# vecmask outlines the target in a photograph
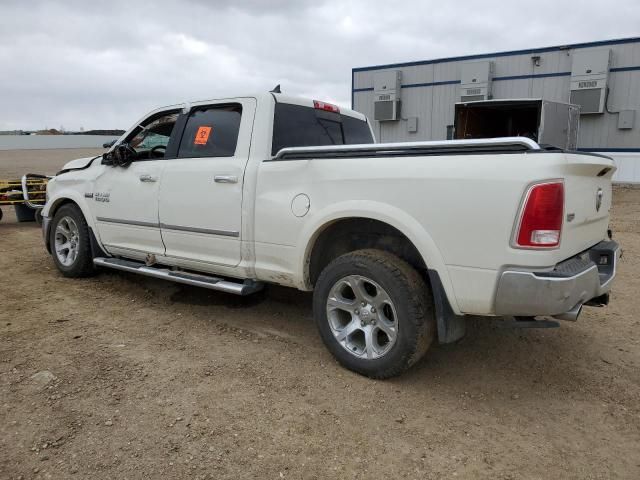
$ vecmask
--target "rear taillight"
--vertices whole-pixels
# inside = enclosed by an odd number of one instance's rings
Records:
[[[525,201],[521,213],[515,239],[515,247],[532,248],[551,248],[559,246],[563,220],[564,202],[564,184],[560,181],[554,181],[534,185],[530,187],[525,196]]]
[[[314,105],[314,108],[317,109],[330,112],[336,113],[340,113],[339,107],[335,105],[327,103],[320,101],[315,100],[313,101]]]

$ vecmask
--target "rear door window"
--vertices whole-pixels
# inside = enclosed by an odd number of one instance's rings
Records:
[[[242,108],[240,104],[227,104],[222,105],[199,107],[191,112],[185,126],[178,153],[178,157],[183,158],[212,157],[229,157],[235,155],[241,120]]]
[[[277,103],[275,107],[274,126],[272,148],[272,155],[276,154],[281,148],[292,147],[319,146],[353,144],[369,144],[374,142],[369,126],[366,121],[340,114],[303,106],[283,103]]]

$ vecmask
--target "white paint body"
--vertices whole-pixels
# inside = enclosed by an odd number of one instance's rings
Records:
[[[200,102],[191,105],[240,102],[244,107],[236,153],[234,157],[199,159],[172,159],[136,162],[126,169],[101,164],[99,158],[83,170],[70,171],[51,180],[48,189],[49,198],[43,213],[46,218],[58,203],[68,198],[79,205],[102,248],[110,254],[142,261],[151,252],[160,264],[239,278],[250,278],[310,291],[307,264],[315,239],[331,222],[354,217],[375,219],[395,227],[415,245],[429,269],[436,270],[455,314],[493,315],[497,280],[506,268],[543,271],[605,239],[611,202],[611,177],[616,169],[612,160],[599,156],[546,152],[532,153],[340,158],[270,161],[274,103],[272,94],[247,97]],[[565,186],[565,214],[574,213],[572,222],[564,221],[560,246],[550,250],[527,250],[512,248],[511,239],[524,193],[532,183],[551,179],[563,179]],[[139,219],[143,222],[238,232],[238,237],[223,236],[125,224],[106,224],[97,217]],[[86,192],[109,193],[109,204],[85,197]],[[214,183],[214,175],[237,175],[238,183]],[[313,101],[278,97],[278,101],[313,107]],[[596,213],[595,194],[599,187],[605,192],[601,209]],[[148,183],[139,181],[140,175],[153,175],[158,181]],[[364,119],[359,113],[342,109],[340,113]],[[596,174],[609,167],[605,176]],[[74,168],[84,164],[75,160]]]

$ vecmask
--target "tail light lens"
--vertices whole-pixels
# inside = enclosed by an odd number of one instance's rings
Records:
[[[517,247],[530,248],[551,248],[559,246],[563,220],[564,204],[564,184],[560,180],[533,185],[528,191],[525,197],[525,202],[520,217],[515,239]]]

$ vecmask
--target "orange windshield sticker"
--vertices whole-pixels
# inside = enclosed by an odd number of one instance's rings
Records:
[[[212,128],[213,127],[207,126],[200,126],[197,131],[194,140],[194,144],[199,145],[205,145],[207,142],[211,132]]]

